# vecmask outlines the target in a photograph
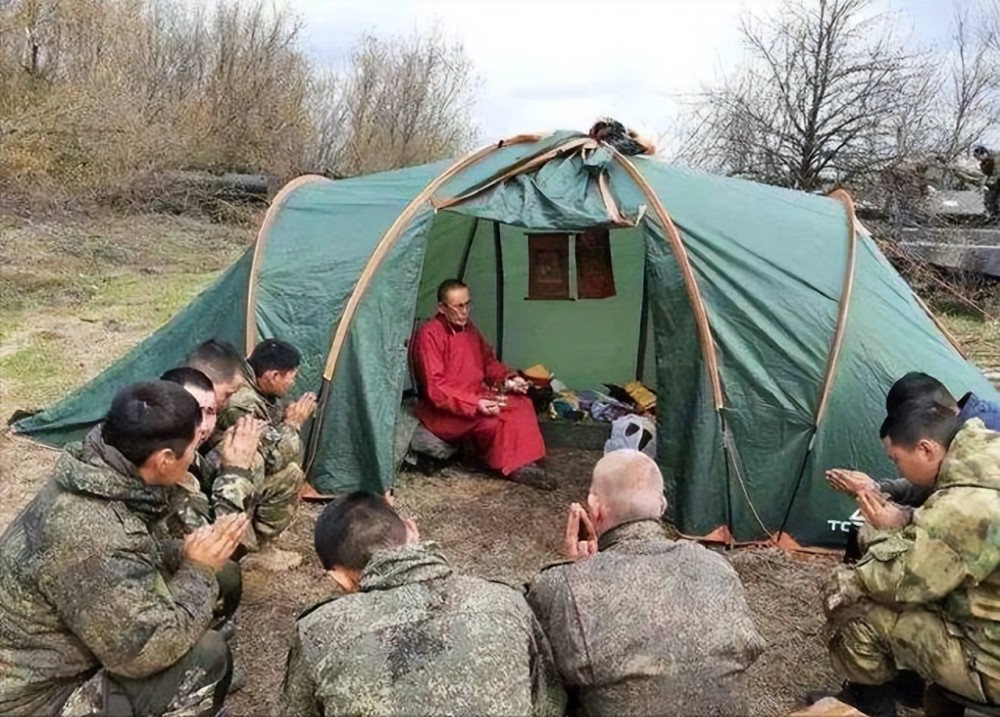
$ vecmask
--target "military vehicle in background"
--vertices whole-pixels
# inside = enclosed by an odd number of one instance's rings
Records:
[[[893,239],[909,257],[946,269],[974,273],[1000,281],[1000,225],[988,221],[984,203],[984,176],[977,163],[971,159],[946,162],[936,157],[922,157],[905,161],[882,173],[878,188],[872,191],[858,207],[859,216],[882,238]]]

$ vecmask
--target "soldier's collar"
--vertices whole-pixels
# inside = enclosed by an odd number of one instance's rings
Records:
[[[653,519],[642,519],[619,524],[601,535],[598,541],[598,550],[602,551],[624,541],[637,540],[661,539],[665,537],[664,529],[660,521]]]

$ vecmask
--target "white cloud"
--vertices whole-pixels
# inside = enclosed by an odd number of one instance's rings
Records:
[[[478,93],[476,116],[484,141],[525,131],[556,129],[585,129],[599,116],[607,113],[638,129],[655,136],[673,127],[679,111],[677,97],[695,90],[738,61],[742,51],[738,29],[739,14],[748,9],[759,15],[777,7],[779,0],[561,0],[293,0],[288,4],[304,19],[305,48],[318,61],[341,67],[352,44],[367,30],[383,36],[439,28],[447,38],[461,41],[484,82]],[[950,20],[951,7],[944,3],[927,3],[913,17],[916,32]],[[926,5],[940,6],[932,15]]]

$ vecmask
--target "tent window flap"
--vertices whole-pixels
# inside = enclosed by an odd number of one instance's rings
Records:
[[[606,227],[598,227],[585,230],[576,236],[575,253],[577,276],[577,299],[601,299],[615,296],[616,292],[612,262],[609,231]]]
[[[569,234],[528,234],[529,266],[528,299],[571,299],[570,289],[569,256]]]

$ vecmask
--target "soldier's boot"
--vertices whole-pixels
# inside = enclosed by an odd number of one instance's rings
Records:
[[[862,712],[869,717],[897,717],[895,684],[891,682],[880,685],[866,685],[845,680],[839,692],[833,693],[826,691],[811,692],[807,695],[806,700],[808,704],[813,704],[826,697],[832,697]]]

